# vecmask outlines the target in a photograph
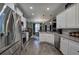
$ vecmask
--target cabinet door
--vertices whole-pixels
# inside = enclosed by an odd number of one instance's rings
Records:
[[[60,28],[61,28],[62,24],[61,26],[61,20],[62,16],[59,14],[57,17],[57,26],[55,27]]]
[[[69,40],[69,55],[79,55],[79,43],[75,42],[76,41]]]
[[[76,28],[79,28],[79,4],[76,4],[75,12],[76,12],[75,16],[76,22]]]
[[[68,39],[66,39],[61,37],[60,46],[60,50],[63,54],[67,55],[68,53]]]
[[[66,17],[65,12],[62,13],[57,16],[57,28],[66,28],[66,20],[65,22]]]
[[[79,28],[79,4],[75,4],[73,5],[69,8],[57,16],[57,28]]]
[[[75,28],[75,19],[76,21],[75,16],[75,8],[76,6],[75,5],[73,6],[66,10],[67,15],[66,13],[67,19],[66,18],[67,21],[67,28]]]

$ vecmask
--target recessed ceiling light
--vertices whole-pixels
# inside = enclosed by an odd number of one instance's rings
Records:
[[[28,8],[33,9],[32,5],[31,7]]]
[[[50,10],[50,8],[47,8],[47,10]]]
[[[34,15],[34,13],[31,14]]]

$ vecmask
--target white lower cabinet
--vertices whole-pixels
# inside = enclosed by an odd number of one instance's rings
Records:
[[[69,55],[79,55],[79,43],[69,40]]]
[[[60,46],[60,51],[65,55],[79,55],[79,43],[65,38],[61,37]]]
[[[54,34],[52,33],[43,33],[41,32],[39,36],[40,40],[40,42],[46,42],[50,43],[54,45]]]
[[[60,50],[63,54],[67,55],[68,53],[68,39],[66,39],[62,37],[61,36],[60,46]]]

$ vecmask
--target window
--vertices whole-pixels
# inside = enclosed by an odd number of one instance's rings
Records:
[[[40,24],[35,24],[35,32],[39,32],[40,28]]]

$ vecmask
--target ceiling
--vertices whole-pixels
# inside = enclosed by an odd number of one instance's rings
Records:
[[[25,17],[29,19],[29,21],[40,22],[44,22],[49,20],[54,17],[59,13],[65,9],[66,8],[64,8],[66,3],[19,3],[21,4],[17,4],[17,5],[21,10],[24,14],[24,18]],[[32,9],[29,8],[32,7]],[[49,8],[49,10],[46,9]]]

